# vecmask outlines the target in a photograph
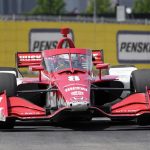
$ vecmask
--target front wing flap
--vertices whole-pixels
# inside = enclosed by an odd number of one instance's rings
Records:
[[[7,108],[8,104],[7,101],[6,92],[5,91],[1,93],[0,96],[0,121],[6,121],[6,117],[8,117],[8,106]]]

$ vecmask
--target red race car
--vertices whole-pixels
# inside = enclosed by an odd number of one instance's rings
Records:
[[[138,70],[133,66],[121,66],[111,67],[103,61],[103,50],[94,50],[79,48],[75,48],[73,41],[66,36],[69,32],[68,27],[61,30],[64,37],[59,42],[56,49],[49,50],[45,50],[41,52],[18,52],[16,55],[17,68],[0,67],[0,128],[13,128],[15,124],[15,120],[39,120],[62,121],[89,121],[94,117],[107,117],[113,120],[121,121],[128,120],[135,120],[140,125],[146,125],[150,124],[150,92],[149,88],[150,82],[150,70],[146,69]],[[24,78],[17,69],[22,67],[29,67],[30,71],[39,71],[38,77]],[[63,43],[67,43],[69,48],[63,48]]]

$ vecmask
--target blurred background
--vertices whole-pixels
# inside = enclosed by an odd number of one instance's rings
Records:
[[[68,27],[72,29],[70,37],[74,40],[76,47],[93,49],[94,50],[104,49],[104,60],[112,65],[125,64],[132,64],[140,68],[150,68],[150,0],[0,0],[0,66],[15,66],[15,53],[18,51],[41,51],[41,50],[54,48],[61,37],[59,29],[63,27]]]

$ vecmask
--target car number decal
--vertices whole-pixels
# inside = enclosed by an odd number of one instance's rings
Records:
[[[80,80],[79,76],[68,76],[68,80],[71,81],[79,81]]]

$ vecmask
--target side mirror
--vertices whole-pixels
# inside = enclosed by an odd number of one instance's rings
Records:
[[[39,81],[41,81],[41,71],[45,70],[44,69],[44,67],[40,65],[41,66],[30,66],[31,71],[39,71]]]
[[[105,64],[98,64],[96,65],[96,69],[101,69],[99,70],[104,69],[108,69],[109,64],[107,63],[103,63]]]
[[[104,69],[108,69],[109,64],[108,63],[104,63],[102,64],[98,64],[96,65],[96,69],[99,69],[99,79],[101,80],[102,75],[101,70]]]
[[[30,66],[31,71],[43,71],[44,69],[44,67],[42,66]]]

